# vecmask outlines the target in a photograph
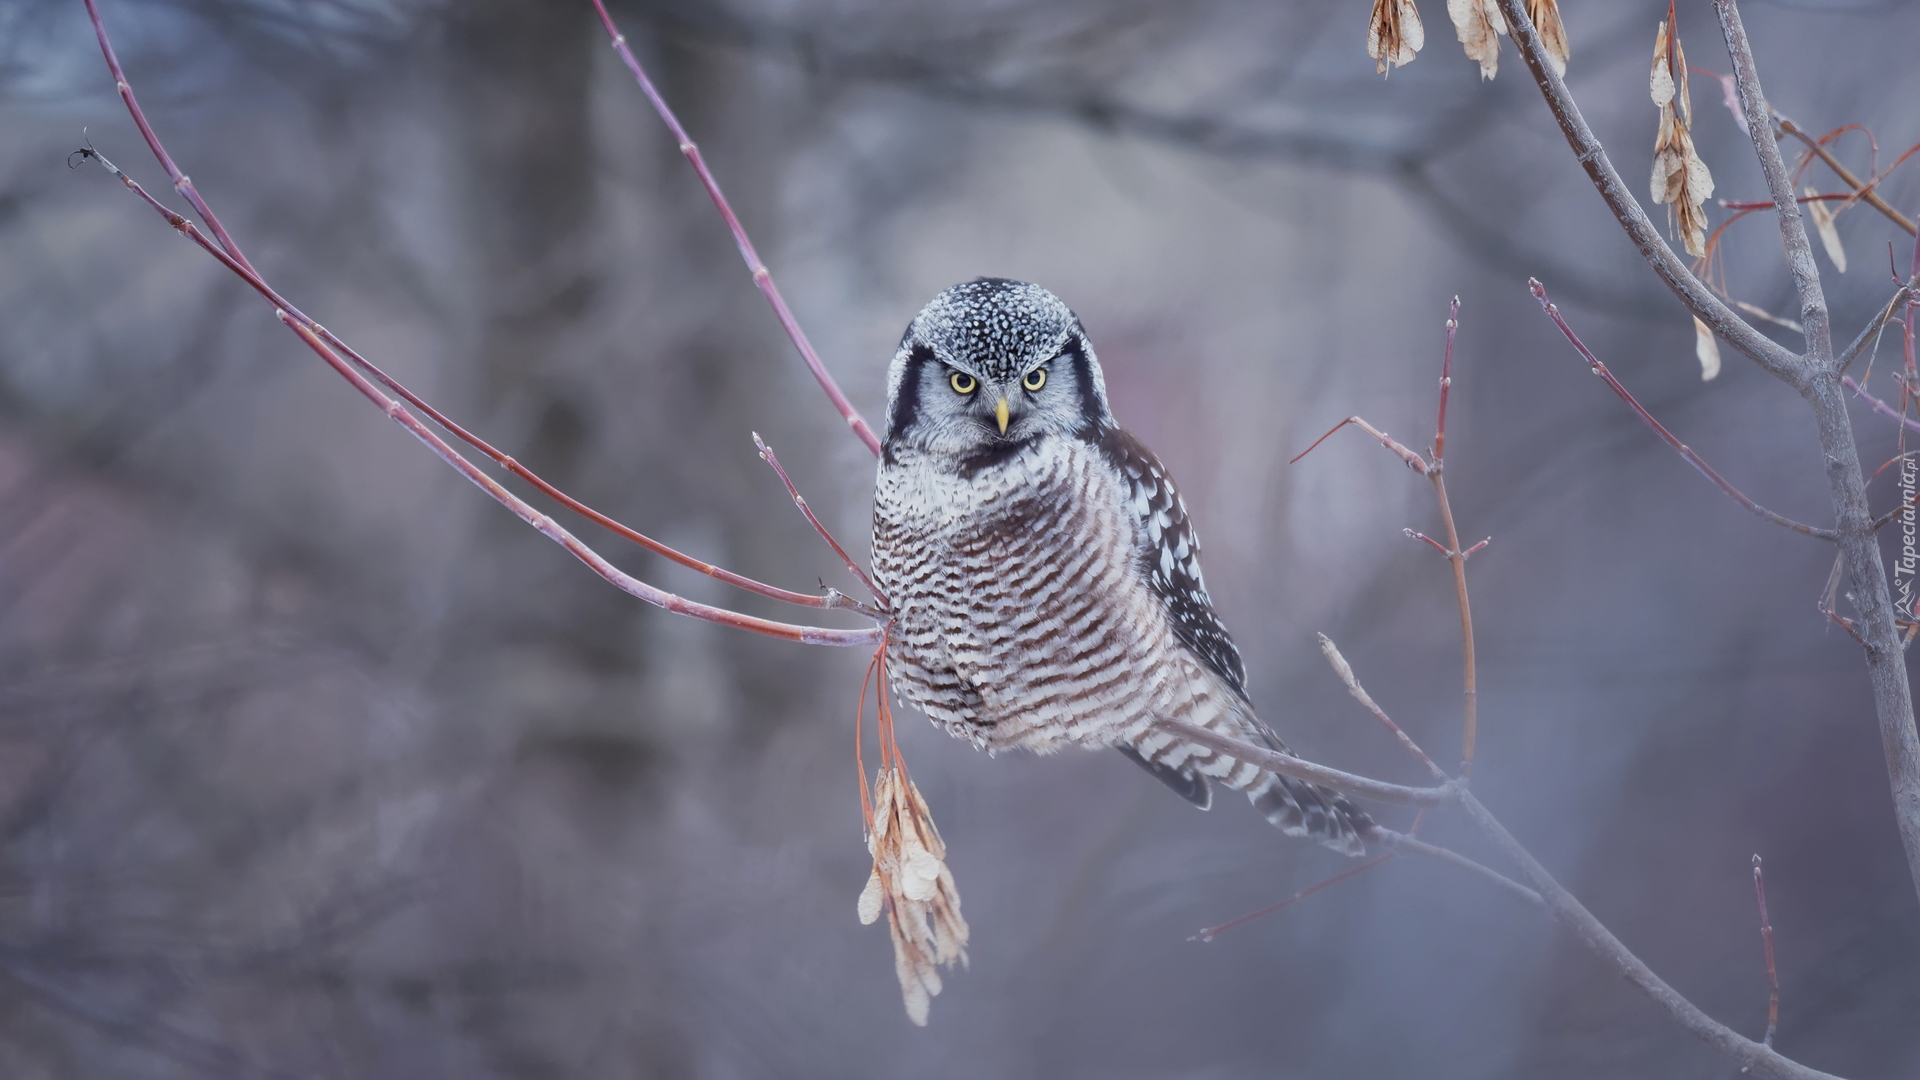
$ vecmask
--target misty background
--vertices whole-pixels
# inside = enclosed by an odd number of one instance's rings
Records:
[[[95,167],[65,167],[83,137],[180,210],[115,94],[79,0],[0,0],[0,1074],[10,1077],[1696,1077],[1734,1074],[1546,918],[1452,867],[1402,858],[1204,945],[1187,937],[1347,868],[1339,855],[1280,836],[1235,798],[1202,816],[1115,753],[989,759],[902,711],[901,745],[944,835],[973,939],[922,1031],[905,1020],[885,930],[854,919],[865,877],[852,723],[866,656],[772,641],[669,615],[624,596],[457,477],[329,372],[245,287]],[[1900,852],[1859,647],[1816,613],[1833,553],[1746,514],[1659,442],[1581,365],[1524,289],[1538,275],[1601,357],[1676,433],[1762,504],[1816,525],[1831,518],[1812,423],[1791,392],[1735,357],[1703,384],[1689,317],[1643,266],[1568,152],[1508,40],[1492,83],[1461,55],[1440,0],[1425,0],[1426,50],[1383,81],[1363,51],[1369,3],[731,0],[615,4],[614,15],[706,154],[825,360],[870,422],[883,416],[884,367],[907,320],[940,288],[984,273],[1041,282],[1078,310],[1099,350],[1117,415],[1174,470],[1198,528],[1213,599],[1243,648],[1260,712],[1307,757],[1403,783],[1425,775],[1343,691],[1312,637],[1332,635],[1380,703],[1443,763],[1459,757],[1460,639],[1446,564],[1401,529],[1438,530],[1429,486],[1360,433],[1344,432],[1296,466],[1286,460],[1355,412],[1419,449],[1429,441],[1447,300],[1462,297],[1447,475],[1464,540],[1494,539],[1469,565],[1480,650],[1479,796],[1624,941],[1706,1012],[1757,1039],[1767,1002],[1749,859],[1764,855],[1782,990],[1780,1051],[1849,1077],[1911,1076],[1920,1066],[1920,914]],[[161,137],[269,282],[439,407],[585,502],[704,559],[791,589],[852,585],[753,452],[758,430],[849,548],[865,552],[873,468],[786,344],[701,189],[581,0],[102,0],[121,57]],[[1743,7],[1770,100],[1808,130],[1867,124],[1886,160],[1920,139],[1920,5],[1756,0]],[[1642,201],[1656,122],[1646,77],[1662,3],[1565,1],[1574,94]],[[1851,272],[1821,262],[1842,342],[1887,301],[1886,244],[1912,241],[1863,205],[1840,214]],[[1732,296],[1796,315],[1774,221],[1759,213],[1729,230],[1723,267]],[[1750,149],[1710,77],[1694,76],[1697,139],[1724,199],[1766,198]],[[574,531],[644,579],[696,599],[812,622],[621,545],[582,522]],[[1694,66],[1729,69],[1709,4],[1686,0],[1678,20]],[[1855,409],[1869,469],[1896,453],[1891,425]],[[1475,833],[1440,813],[1421,834],[1492,861]],[[1910,215],[1920,206],[1920,161],[1880,188]],[[1898,336],[1881,346],[1874,382],[1889,397]]]

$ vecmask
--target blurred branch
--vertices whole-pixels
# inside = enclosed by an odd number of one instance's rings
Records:
[[[802,606],[849,608],[879,620],[882,615],[838,595],[810,596],[768,586],[679,553],[578,503],[452,422],[350,348],[333,348],[336,337],[288,303],[259,276],[196,193],[188,197],[221,239],[219,246],[209,242],[193,223],[165,207],[116,166],[89,146],[79,153],[97,160],[126,186],[182,233],[275,305],[277,317],[365,397],[457,471],[522,520],[562,546],[622,591],[669,611],[765,635],[812,644],[843,646],[873,646],[884,639],[884,629],[845,630],[780,623],[687,600],[625,574],[550,518],[538,512],[468,461],[397,401],[383,393],[355,368],[363,369],[458,436],[572,508],[650,549],[716,578],[760,594]],[[192,190],[149,125],[121,71],[94,0],[85,0],[95,31],[127,107],[157,156],[183,192]],[[339,352],[354,358],[350,364]]]
[[[1280,131],[1241,124],[1214,112],[1172,113],[1132,103],[1103,87],[1037,88],[982,79],[971,65],[951,63],[938,53],[879,48],[848,49],[828,34],[767,20],[754,20],[718,4],[689,9],[648,8],[642,18],[664,33],[748,50],[783,54],[812,71],[825,71],[839,77],[901,86],[920,94],[967,105],[1067,120],[1108,136],[1123,136],[1223,159],[1271,161],[1379,176],[1434,213],[1430,219],[1484,265],[1519,278],[1548,269],[1572,299],[1627,315],[1646,317],[1655,295],[1622,288],[1590,274],[1585,267],[1515,241],[1486,224],[1441,189],[1429,171],[1435,157],[1462,144],[1498,114],[1478,102],[1441,121],[1424,125],[1422,145],[1408,149],[1360,133],[1366,126],[1340,123],[1320,132]]]
[[[1814,413],[1843,554],[1846,559],[1872,686],[1896,819],[1915,892],[1920,895],[1920,732],[1916,729],[1911,689],[1887,578],[1869,506],[1860,460],[1842,390],[1839,366],[1834,362],[1827,305],[1801,213],[1768,118],[1768,108],[1735,0],[1715,0],[1752,140],[1775,203],[1790,270],[1800,297],[1807,345],[1802,382],[1795,384]]]
[[[758,289],[763,293],[788,337],[800,353],[806,365],[849,427],[876,457],[882,452],[880,440],[846,397],[828,371],[795,318],[696,145],[637,60],[601,0],[591,0],[613,46],[664,123],[677,141],[678,149],[693,168],[732,235]]]

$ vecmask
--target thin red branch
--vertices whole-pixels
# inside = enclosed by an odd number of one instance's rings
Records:
[[[634,542],[716,578],[766,596],[809,608],[862,607],[843,598],[812,596],[779,589],[694,559],[624,526],[572,499],[444,417],[288,302],[258,274],[169,155],[142,111],[119,63],[94,0],[87,0],[88,13],[120,94],[147,143],[180,190],[219,238],[219,244],[210,241],[192,222],[163,205],[113,163],[89,147],[83,155],[94,158],[176,229],[246,282],[274,306],[276,315],[363,394],[451,465],[516,514],[567,549],[619,588],[666,609],[768,635],[819,644],[866,644],[879,630],[846,631],[779,623],[688,601],[624,574],[576,538],[514,496],[437,437],[400,404],[373,387],[352,365],[356,364],[442,425],[564,504]],[[341,351],[353,357],[351,364],[342,359]]]
[[[191,221],[167,208],[102,154],[90,149],[81,152],[97,161],[180,232],[246,282],[273,305],[278,316],[327,343],[336,355],[344,352],[353,363],[417,407],[435,421],[562,504],[628,540],[690,568],[759,595],[804,607],[862,610],[862,605],[845,597],[808,595],[775,587],[704,562],[650,538],[573,499],[445,417],[356,352],[342,346],[332,334],[290,305],[248,265],[208,240]],[[882,618],[878,612],[862,611],[871,618]]]
[[[275,315],[360,393],[462,475],[511,512],[560,545],[610,583],[633,596],[668,611],[764,635],[811,644],[842,646],[872,646],[884,641],[885,631],[880,625],[859,630],[832,629],[780,623],[706,605],[672,594],[625,574],[546,515],[533,509],[456,451],[396,400],[388,397],[310,329],[284,311],[277,311]]]
[[[1318,892],[1370,870],[1395,856],[1396,852],[1390,850],[1298,891],[1288,897],[1268,906],[1217,925],[1204,928],[1189,937],[1189,941],[1206,943],[1212,941],[1223,932],[1281,910]]]
[[[1813,527],[1789,519],[1759,505],[1723,478],[1695,452],[1679,440],[1642,406],[1615,376],[1581,341],[1537,280],[1530,278],[1528,286],[1547,314],[1593,371],[1655,431],[1657,435],[1732,499],[1761,518],[1803,534],[1831,541],[1839,539],[1834,530]]]
[[[889,602],[887,596],[848,553],[814,513],[804,497],[800,494],[768,444],[755,432],[752,437],[762,459],[766,461],[778,476],[798,508],[817,533],[843,562],[846,567],[883,606]]]
[[[1761,855],[1755,854],[1752,860],[1754,882],[1756,890],[1763,943],[1769,992],[1768,1021],[1762,1045],[1770,1048],[1777,1028],[1779,1005],[1779,983],[1774,959],[1773,938],[1765,890]]]
[[[1437,470],[1443,466],[1447,418],[1447,410],[1451,385],[1451,365],[1458,326],[1458,316],[1461,303],[1457,294],[1451,301],[1448,319],[1445,324],[1446,334],[1446,343],[1443,355],[1443,368],[1440,379],[1436,424],[1436,433],[1432,449],[1433,467]]]
[[[1317,635],[1322,652],[1350,694],[1393,734],[1400,745],[1424,764],[1437,780],[1446,781],[1450,778],[1399,725],[1372,699],[1334,642],[1324,632]]]
[[[1456,295],[1452,301],[1447,322],[1434,445],[1435,453],[1426,475],[1433,485],[1447,541],[1443,552],[1449,561],[1455,586],[1463,649],[1463,719],[1460,775],[1464,778],[1471,774],[1477,739],[1477,679],[1476,644],[1468,589],[1464,569],[1468,553],[1463,552],[1446,488],[1443,454],[1448,396],[1451,385],[1451,368],[1458,325],[1460,301]]]
[[[795,318],[696,145],[641,66],[601,0],[591,0],[614,47],[643,92],[676,140],[679,150],[691,164],[732,235],[753,279],[813,376],[854,433],[878,457],[881,442],[832,378]]]
[[[1297,463],[1340,429],[1350,424],[1360,427],[1397,456],[1411,469],[1423,476],[1428,474],[1429,466],[1420,456],[1358,416],[1351,416],[1337,424],[1301,453],[1289,460],[1289,464]]]
[[[150,149],[180,194],[184,197],[210,228],[222,249],[249,272],[253,268],[200,195],[188,176],[179,169],[148,122],[112,46],[94,0],[83,0],[118,92]]]
[[[1842,376],[1842,384],[1857,397],[1867,402],[1873,410],[1896,421],[1905,428],[1920,432],[1920,421],[1904,415],[1882,399],[1867,391],[1850,376]]]
[[[1794,124],[1792,120],[1774,110],[1780,130],[1799,139],[1844,182],[1854,189],[1854,197],[1865,201],[1911,235],[1920,236],[1915,223],[1890,205],[1873,189],[1884,176],[1889,173],[1915,151],[1910,149],[1884,172],[1864,182],[1859,179],[1839,161],[1824,145],[1827,137],[1815,140]]]

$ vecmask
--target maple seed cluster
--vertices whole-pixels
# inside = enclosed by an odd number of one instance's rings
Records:
[[[883,911],[887,914],[905,1008],[913,1024],[926,1026],[931,997],[940,993],[943,985],[936,965],[965,964],[969,929],[960,912],[960,901],[953,877],[944,863],[945,849],[923,796],[898,765],[880,769],[871,793],[871,823],[867,844],[874,860],[872,873],[858,900],[857,911],[862,925],[874,923]]]
[[[1651,98],[1660,111],[1660,122],[1656,138],[1651,185],[1654,202],[1669,206],[1670,226],[1676,225],[1688,253],[1698,259],[1706,256],[1706,221],[1702,206],[1715,187],[1709,170],[1696,152],[1689,130],[1692,118],[1685,55],[1677,35],[1670,32],[1670,23],[1661,21],[1650,78]]]
[[[1414,0],[1374,0],[1368,31],[1367,54],[1377,62],[1376,71],[1385,75],[1390,67],[1410,64],[1424,44],[1424,29]],[[1508,25],[1495,0],[1447,0],[1448,13],[1467,57],[1480,65],[1483,79],[1492,79],[1496,74],[1499,48],[1498,37],[1509,33]],[[1570,52],[1556,0],[1527,0],[1527,10],[1555,72],[1564,75]]]

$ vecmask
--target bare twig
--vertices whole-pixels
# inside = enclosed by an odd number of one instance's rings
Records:
[[[544,514],[540,514],[480,470],[431,431],[400,402],[386,396],[318,334],[308,321],[276,305],[275,315],[364,396],[456,470],[520,518],[560,544],[611,583],[634,596],[670,611],[767,635],[814,644],[839,645],[867,645],[883,639],[882,627],[848,631],[781,623],[689,601],[626,575]],[[93,150],[88,153],[116,176],[127,188],[168,219],[170,224],[271,301],[278,295],[238,259],[211,243],[190,221],[166,208],[110,161]],[[811,607],[850,607],[858,611],[860,605],[780,590],[713,567],[643,537],[646,544],[673,555],[686,564],[711,571],[714,576],[770,596]]]
[[[1350,424],[1358,427],[1365,431],[1398,457],[1411,469],[1422,476],[1428,475],[1429,467],[1427,462],[1416,453],[1356,415],[1344,419],[1317,439],[1308,448],[1289,460],[1289,464],[1297,463],[1340,429]]]
[[[1402,746],[1426,765],[1435,778],[1444,781],[1451,779],[1384,711],[1371,697],[1361,684],[1351,667],[1332,640],[1324,632],[1317,635],[1323,653],[1351,695],[1373,714],[1396,738]]]
[[[1451,303],[1447,322],[1432,461],[1426,475],[1433,485],[1447,540],[1445,554],[1451,566],[1461,630],[1463,657],[1463,713],[1461,778],[1471,775],[1477,736],[1477,673],[1475,639],[1469,596],[1464,570],[1468,553],[1462,549],[1446,489],[1444,471],[1444,451],[1448,402],[1451,384],[1451,366],[1458,323],[1460,300],[1456,295]]]
[[[1396,852],[1388,851],[1368,859],[1352,867],[1299,890],[1286,898],[1260,909],[1216,925],[1203,928],[1190,936],[1187,940],[1205,943],[1212,941],[1222,933],[1246,923],[1277,912],[1318,892],[1363,873],[1394,857]]]
[[[1354,796],[1392,804],[1428,807],[1448,805],[1456,801],[1461,789],[1457,781],[1433,787],[1419,788],[1394,784],[1359,776],[1313,763],[1289,754],[1258,746],[1185,722],[1162,717],[1153,722],[1153,728],[1184,741],[1202,745],[1237,761]]]
[[[677,141],[678,148],[694,169],[732,235],[758,289],[762,292],[803,361],[852,431],[876,456],[880,453],[880,441],[832,378],[792,313],[699,150],[633,54],[624,35],[618,30],[602,0],[591,0],[614,47],[651,104]]]
[[[1593,371],[1655,431],[1657,435],[1732,499],[1762,519],[1803,534],[1830,541],[1840,539],[1836,531],[1806,525],[1778,514],[1759,505],[1722,477],[1695,452],[1679,440],[1642,406],[1615,376],[1582,342],[1538,281],[1530,278],[1529,287],[1543,309]]]
[[[672,594],[625,574],[546,515],[533,509],[458,453],[399,402],[386,396],[311,330],[282,310],[277,316],[359,392],[443,460],[511,512],[560,545],[610,583],[633,596],[668,611],[764,635],[810,644],[872,647],[885,640],[884,626],[847,630],[785,624],[706,605]]]
[[[1667,243],[1614,168],[1603,147],[1591,131],[1560,75],[1556,72],[1526,11],[1526,0],[1497,0],[1529,71],[1540,88],[1555,119],[1595,187],[1650,267],[1696,317],[1703,319],[1715,333],[1767,371],[1798,387],[1805,374],[1799,358],[1746,323],[1689,270]]]
[[[1752,860],[1754,880],[1757,898],[1769,991],[1768,1021],[1762,1044],[1770,1048],[1777,1028],[1779,1006],[1779,983],[1774,958],[1772,931],[1765,890],[1761,855],[1755,854]]]
[[[1846,183],[1854,190],[1854,196],[1869,204],[1911,235],[1918,235],[1915,223],[1886,202],[1871,185],[1860,180],[1838,160],[1826,147],[1803,131],[1788,117],[1774,109],[1771,114],[1777,119],[1780,130],[1799,139]]]
[[[798,508],[819,536],[826,542],[847,568],[882,605],[888,604],[888,598],[817,517],[778,461],[770,446],[755,432],[752,436],[760,455],[776,473]]]
[[[1785,1080],[1836,1080],[1829,1075],[1784,1057],[1766,1045],[1748,1039],[1710,1017],[1665,982],[1623,944],[1545,869],[1468,790],[1459,792],[1460,804],[1479,826],[1521,868],[1523,878],[1542,894],[1549,911],[1593,951],[1670,1015],[1682,1027],[1735,1060],[1754,1075]]]
[[[1911,301],[1916,289],[1920,287],[1920,281],[1911,281],[1897,290],[1893,298],[1880,314],[1865,327],[1847,347],[1838,354],[1835,361],[1836,369],[1844,372],[1870,344],[1874,342],[1887,324],[1901,307]]]
[[[1505,876],[1478,862],[1447,848],[1425,842],[1409,835],[1382,828],[1376,828],[1375,836],[1392,850],[1423,854],[1471,871],[1527,903],[1544,907],[1546,902],[1538,892]]]
[[[851,609],[883,622],[884,615],[837,594],[816,597],[766,585],[678,552],[579,503],[443,416],[285,300],[254,269],[165,150],[140,108],[120,66],[94,0],[86,0],[90,18],[124,102],[157,158],[221,240],[217,247],[191,222],[163,205],[110,161],[89,147],[81,153],[98,161],[177,230],[240,277],[275,307],[275,315],[360,392],[457,470],[521,518],[564,547],[617,587],[664,609],[758,633],[815,644],[864,645],[883,639],[883,628],[848,631],[775,622],[686,600],[624,574],[570,533],[511,494],[429,430],[399,402],[386,396],[354,369],[356,364],[442,425],[562,503],[640,545],[715,578],[771,598],[806,607]]]

